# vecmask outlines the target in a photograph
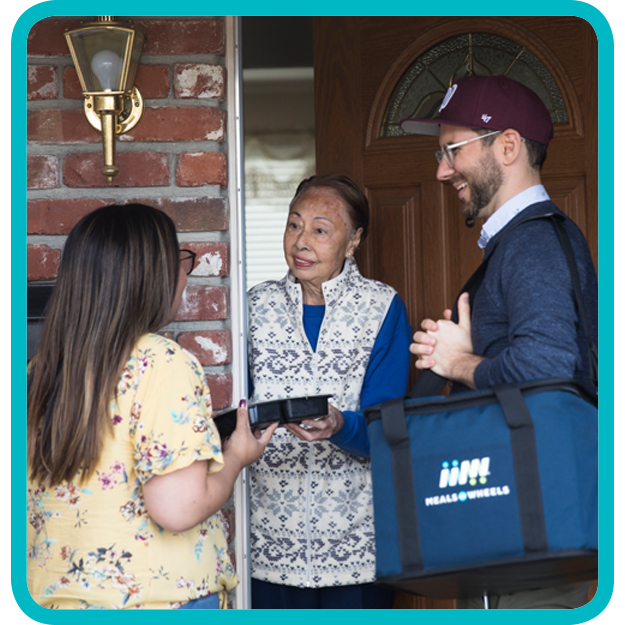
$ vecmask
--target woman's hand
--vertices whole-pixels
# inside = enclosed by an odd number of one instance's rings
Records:
[[[324,418],[304,420],[299,424],[289,424],[285,425],[286,429],[301,440],[310,442],[328,439],[339,431],[343,425],[343,417],[340,411],[330,404],[328,404],[329,409],[327,414]]]
[[[172,532],[182,532],[194,527],[219,510],[231,495],[236,478],[242,469],[256,460],[261,456],[278,424],[274,423],[262,433],[252,433],[250,426],[247,407],[243,404],[237,411],[237,426],[223,450],[224,466],[217,472],[208,473],[209,467],[207,460],[196,461],[187,467],[167,474],[153,476],[142,486],[144,502],[148,513],[161,527]]]
[[[241,469],[258,460],[264,451],[268,443],[279,424],[274,422],[262,432],[258,431],[252,432],[249,421],[248,408],[240,405],[237,411],[237,424],[235,430],[224,444],[224,454],[238,461],[241,465]]]

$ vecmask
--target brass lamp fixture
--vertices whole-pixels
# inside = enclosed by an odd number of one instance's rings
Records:
[[[141,31],[135,30],[131,21],[123,22],[112,16],[97,16],[93,22],[85,23],[78,28],[66,31],[65,35],[78,76],[85,99],[84,108],[86,117],[92,126],[102,132],[104,159],[105,164],[101,171],[111,184],[119,170],[115,165],[115,136],[129,131],[139,122],[144,110],[143,98],[134,83],[145,38]]]

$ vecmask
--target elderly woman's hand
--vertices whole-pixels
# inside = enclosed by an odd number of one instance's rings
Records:
[[[306,441],[311,442],[328,439],[340,430],[343,425],[343,417],[340,411],[330,404],[328,404],[329,409],[327,415],[322,418],[302,421],[301,424],[289,424],[285,425],[286,429],[300,439]]]

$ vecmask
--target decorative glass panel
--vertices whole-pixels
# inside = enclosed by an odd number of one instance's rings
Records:
[[[415,60],[399,81],[391,97],[383,118],[380,137],[407,135],[398,125],[405,118],[436,118],[438,110],[447,90],[457,79],[470,75],[505,75],[524,84],[534,90],[541,98],[550,112],[553,124],[569,122],[561,93],[554,79],[539,59],[520,44],[501,36],[487,33],[469,33],[452,37],[435,45]]]

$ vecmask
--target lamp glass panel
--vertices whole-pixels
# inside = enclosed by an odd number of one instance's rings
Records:
[[[124,60],[128,39],[134,34],[130,29],[110,28],[92,28],[85,30],[78,30],[72,33],[68,33],[71,39],[79,66],[78,70],[82,75],[84,82],[83,88],[87,92],[100,92],[106,90],[125,91],[125,84]]]
[[[137,30],[138,31],[134,31],[134,38],[132,42],[132,48],[131,52],[130,65],[126,82],[126,89],[129,90],[133,87],[140,60],[143,47],[146,38],[142,32]]]

